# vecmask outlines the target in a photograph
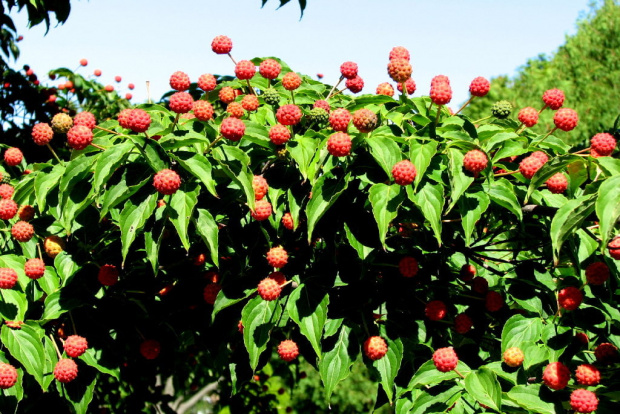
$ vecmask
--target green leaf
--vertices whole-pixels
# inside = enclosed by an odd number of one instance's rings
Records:
[[[391,405],[393,401],[394,391],[394,381],[400,368],[403,356],[403,345],[401,339],[397,337],[393,339],[387,335],[386,330],[382,329],[382,336],[386,341],[388,346],[388,350],[385,356],[379,360],[373,361],[373,366],[376,368],[380,375],[380,382]]]
[[[451,191],[451,201],[446,212],[446,214],[451,210],[459,199],[473,182],[474,178],[466,174],[463,170],[463,160],[464,156],[460,150],[453,148],[448,149],[449,161],[449,176]]]
[[[126,203],[120,217],[123,266],[130,247],[139,232],[144,226],[146,222],[151,216],[157,205],[157,193],[152,193],[147,195],[140,200],[136,200],[139,204]]]
[[[502,342],[501,348],[502,354],[507,348],[516,347],[521,348],[522,344],[526,342],[531,342],[535,343],[541,339],[542,331],[542,322],[540,318],[527,318],[521,315],[514,315],[508,319],[504,325],[501,336]]]
[[[310,165],[319,146],[320,140],[316,138],[307,137],[303,136],[295,137],[295,140],[290,140],[286,145],[288,151],[297,164],[300,172],[306,181],[313,174],[309,169]]]
[[[6,320],[11,320],[22,321],[25,319],[25,315],[28,309],[28,300],[25,294],[13,289],[4,289],[0,291],[0,312],[0,316]]]
[[[110,368],[105,366],[100,363],[102,360],[102,350],[90,348],[78,358],[84,362],[84,363],[96,369],[100,372],[111,376],[120,381],[120,368],[116,367]]]
[[[73,298],[69,297],[70,298],[61,297],[62,291],[59,290],[46,297],[44,304],[44,311],[41,320],[51,320],[56,319],[64,313],[69,311],[78,306],[80,302]]]
[[[249,297],[256,292],[256,287],[250,288],[243,291],[240,296],[236,297],[227,297],[227,290],[224,289],[217,295],[216,300],[213,306],[212,316],[212,320],[215,320],[216,315],[221,311],[242,301]]]
[[[201,181],[205,185],[207,189],[213,196],[218,197],[215,186],[215,182],[212,177],[212,166],[207,157],[197,153],[183,151],[179,151],[171,155],[179,164],[182,168],[189,172]]]
[[[550,229],[550,234],[553,248],[554,262],[556,266],[559,262],[559,255],[562,245],[567,238],[578,229],[587,217],[594,211],[596,198],[597,194],[591,194],[582,196],[573,200],[570,200],[558,210],[553,218]]]
[[[88,411],[88,406],[92,400],[96,383],[96,375],[86,375],[82,374],[80,377],[80,381],[74,381],[64,384],[59,381],[56,381],[56,387],[59,393],[64,396],[67,401],[71,404],[76,414],[86,414]]]
[[[348,225],[344,222],[344,227],[347,239],[349,243],[357,252],[360,259],[365,260],[368,256],[374,249],[370,247],[364,245],[355,238]]]
[[[487,406],[496,411],[500,412],[501,406],[502,394],[501,387],[494,372],[484,367],[482,367],[476,371],[473,371],[468,374],[465,379],[465,388],[478,402]]]
[[[39,171],[35,178],[35,191],[39,212],[43,213],[46,208],[46,204],[47,196],[51,190],[58,186],[61,177],[65,170],[65,166],[58,164],[52,169],[46,169]]]
[[[490,203],[489,197],[484,191],[480,191],[473,193],[467,193],[459,199],[458,203],[460,212],[462,219],[462,225],[465,233],[466,245],[469,246],[472,240],[472,234],[475,228],[476,224],[480,219],[482,215],[487,209]]]
[[[56,256],[54,260],[54,266],[58,275],[60,278],[63,286],[67,284],[70,279],[81,267],[74,261],[72,256],[65,251],[63,251]]]
[[[198,215],[196,219],[195,226],[197,231],[210,251],[212,263],[219,268],[218,233],[219,231],[217,223],[209,211],[205,209],[198,209]]]
[[[438,142],[436,141],[430,141],[424,144],[413,139],[410,142],[409,158],[415,167],[417,172],[415,180],[416,189],[417,188],[431,162],[432,158],[437,152]]]
[[[494,149],[499,146],[506,141],[510,140],[514,140],[514,139],[519,137],[517,133],[511,132],[499,132],[490,136],[489,140],[483,139],[482,134],[481,135],[480,142],[483,143],[482,149],[487,153],[491,152]]]
[[[179,190],[173,194],[170,203],[170,207],[167,207],[166,214],[168,212],[170,220],[173,224],[186,251],[188,251],[190,247],[190,243],[188,235],[188,229],[189,223],[198,200],[198,196],[200,191],[200,186],[194,185],[191,191],[185,191]],[[188,188],[187,184],[184,188]]]
[[[608,175],[620,175],[620,159],[609,157],[601,157],[594,159],[594,162],[599,165],[604,172]]]
[[[287,308],[290,317],[299,327],[302,334],[308,339],[320,359],[321,355],[321,339],[323,334],[323,330],[327,319],[327,309],[329,302],[329,297],[326,293],[310,287],[304,284],[301,284],[291,292],[288,299]]]
[[[444,381],[451,380],[458,377],[455,371],[443,372],[438,370],[431,359],[423,364],[416,372],[410,381],[406,389],[408,391],[418,388],[438,384]],[[467,375],[471,370],[465,363],[459,360],[457,367],[457,369],[462,375]]]
[[[598,195],[596,202],[596,213],[599,220],[599,232],[601,236],[601,252],[604,252],[610,239],[613,235],[613,231],[616,223],[620,218],[620,174],[607,179],[599,188]]]
[[[145,185],[153,180],[151,176],[134,185],[128,185],[127,180],[128,171],[124,171],[121,180],[116,184],[110,187],[102,196],[102,205],[100,215],[101,218],[105,217],[111,209],[123,202],[132,196]]]
[[[22,325],[21,329],[12,329],[3,324],[0,333],[0,338],[2,342],[11,355],[20,362],[27,372],[34,377],[44,390],[43,376],[45,364],[45,354],[41,338],[35,330],[30,325],[26,324]]]
[[[244,327],[243,334],[244,342],[250,358],[250,366],[254,372],[258,364],[260,356],[267,346],[271,331],[275,326],[281,312],[281,308],[276,301],[265,301],[260,296],[256,296],[245,305],[242,311],[242,322]]]
[[[248,170],[249,158],[240,148],[223,145],[212,150],[214,157],[226,175],[234,181],[245,194],[247,203],[250,209],[254,210],[255,200],[255,194],[252,186],[253,174]]]
[[[321,176],[312,188],[312,196],[306,208],[306,214],[308,222],[308,243],[310,243],[315,226],[319,219],[324,215],[328,208],[332,206],[348,185],[350,174],[340,179],[329,178],[325,175]]]
[[[560,411],[557,411],[553,403],[545,401],[540,396],[542,388],[540,384],[525,385],[518,385],[512,388],[506,395],[511,400],[521,407],[532,412],[542,414],[556,414]]]
[[[441,218],[445,200],[444,195],[444,187],[440,184],[433,184],[429,181],[426,181],[423,186],[413,196],[412,191],[408,191],[409,197],[421,210],[426,220],[428,220],[432,229],[439,246],[442,244],[441,236],[442,228],[442,222]]]
[[[391,222],[398,214],[398,209],[405,197],[401,186],[397,184],[390,185],[379,183],[371,186],[369,190],[369,200],[372,206],[372,210],[379,230],[379,237],[384,249],[388,249],[385,242],[388,229]]]
[[[525,358],[524,356],[523,366],[525,370],[529,370],[533,366],[549,361],[550,356],[548,350],[545,345],[539,345],[535,343],[531,342],[523,342],[519,347],[523,351]]]
[[[329,402],[334,389],[339,382],[349,376],[353,362],[349,353],[349,349],[351,332],[351,328],[344,324],[340,329],[338,336],[332,338],[336,341],[330,345],[326,345],[324,349],[327,349],[319,363],[319,373],[324,386],[325,393],[327,401]]]
[[[518,217],[519,221],[522,221],[523,217],[521,206],[518,200],[512,183],[505,178],[501,178],[492,182],[489,194],[491,201],[507,209]]]
[[[131,143],[126,142],[120,144],[114,145],[104,151],[97,157],[93,181],[93,187],[97,193],[100,191],[111,176],[123,161],[126,155],[130,152],[133,147]]]
[[[155,172],[159,172],[167,167],[163,160],[168,158],[167,157],[166,153],[155,140],[136,135],[128,135],[129,139],[133,142],[134,146],[138,149],[148,164]]]
[[[378,135],[374,135],[367,138],[366,141],[369,146],[371,154],[373,157],[386,173],[387,177],[392,178],[391,172],[394,165],[398,162],[402,160],[402,153],[398,144],[390,137]]]

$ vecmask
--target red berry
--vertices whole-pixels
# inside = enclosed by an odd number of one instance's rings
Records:
[[[175,71],[171,76],[169,82],[171,88],[178,91],[185,91],[189,88],[191,84],[189,76],[185,73],[181,71]]]
[[[382,337],[378,336],[371,336],[364,342],[363,347],[364,354],[371,360],[378,360],[384,357],[388,350],[388,346],[386,342]]]
[[[285,249],[280,246],[278,246],[270,249],[267,253],[266,257],[269,265],[275,268],[281,268],[285,266],[288,262],[288,254]]]
[[[259,101],[257,96],[252,94],[250,95],[245,95],[242,100],[241,104],[243,108],[244,109],[248,111],[254,111],[258,109],[259,105]]]
[[[302,111],[297,105],[291,104],[287,104],[282,106],[278,109],[276,113],[276,117],[279,123],[283,125],[294,125],[298,123],[301,119],[302,115]]]
[[[297,345],[294,341],[290,340],[284,340],[278,345],[277,352],[280,358],[285,361],[289,362],[297,358],[299,354],[299,350]]]
[[[149,360],[156,359],[159,355],[161,351],[161,344],[156,340],[152,339],[148,339],[143,341],[140,345],[139,351],[143,357]]]
[[[23,154],[20,149],[15,147],[11,147],[6,150],[4,154],[4,159],[5,163],[9,166],[16,166],[20,164],[23,159]]]
[[[394,90],[391,84],[385,82],[378,85],[376,90],[376,94],[379,95],[383,95],[392,97],[394,94]],[[407,90],[409,90],[408,87]]]
[[[286,212],[282,217],[282,223],[286,229],[290,230],[294,230],[294,221],[290,212]]]
[[[245,115],[245,111],[242,105],[238,102],[232,102],[227,105],[226,112],[228,112],[232,117],[240,119]]]
[[[532,127],[538,123],[539,115],[538,111],[532,107],[525,107],[520,110],[518,114],[518,120],[523,123],[527,127]]]
[[[87,127],[91,130],[95,128],[97,122],[95,117],[93,113],[86,111],[84,111],[79,113],[73,118],[74,126],[78,125],[82,125]]]
[[[175,193],[180,187],[181,183],[181,179],[179,175],[175,172],[169,169],[164,169],[155,174],[153,181],[153,185],[158,192],[165,195],[171,195]]]
[[[349,123],[352,117],[350,112],[346,109],[342,108],[339,108],[330,113],[329,120],[330,126],[336,131],[346,132]]]
[[[88,348],[87,340],[83,337],[76,335],[71,335],[65,340],[64,345],[64,349],[68,356],[73,358],[77,358],[85,353]]]
[[[570,404],[572,409],[579,413],[590,413],[598,409],[598,401],[597,397],[595,393],[591,391],[583,389],[576,389],[571,393],[570,398]]]
[[[610,256],[616,260],[620,260],[620,236],[616,236],[608,245],[608,251]]]
[[[14,269],[10,268],[0,268],[0,289],[12,289],[15,285],[17,281],[18,277],[17,273]]]
[[[364,86],[364,82],[362,78],[358,76],[357,77],[349,79],[348,78],[346,82],[345,83],[346,88],[350,90],[353,93],[357,93],[361,92]]]
[[[80,61],[80,65],[83,66],[87,66],[88,62],[87,59],[81,59]]]
[[[290,139],[291,135],[289,129],[285,126],[281,124],[276,124],[270,128],[269,133],[269,137],[272,143],[276,145],[282,145],[286,143]]]
[[[297,89],[301,84],[302,80],[298,74],[294,72],[288,72],[287,74],[283,76],[282,80],[282,84],[285,89],[291,91]]]
[[[223,136],[228,139],[232,141],[238,141],[242,138],[245,133],[246,128],[244,122],[238,118],[232,117],[228,117],[223,120],[220,126],[220,131]]]
[[[607,133],[598,133],[591,138],[591,152],[593,155],[596,154],[596,157],[609,156],[613,153],[617,143],[615,139],[611,134]]]
[[[571,311],[577,309],[580,305],[583,300],[583,293],[579,289],[575,287],[570,286],[565,288],[561,289],[558,295],[558,301],[560,306],[565,309]]]
[[[81,125],[78,125],[71,128],[67,133],[67,142],[70,147],[77,150],[81,150],[86,148],[91,144],[93,139],[93,135],[92,130],[85,126]]]
[[[575,338],[581,345],[585,345],[587,346],[589,342],[589,339],[587,335],[583,332],[578,332],[575,334]]]
[[[273,272],[266,278],[261,281],[258,285],[257,290],[262,299],[267,301],[271,301],[277,299],[280,295],[282,290],[282,286],[286,281],[284,275],[280,272]]]
[[[214,110],[212,105],[208,102],[204,100],[199,100],[194,102],[193,107],[193,111],[196,118],[204,122],[208,121],[212,118],[214,114]]]
[[[117,283],[119,278],[119,272],[116,266],[109,264],[105,264],[99,268],[98,275],[98,280],[102,285],[107,286],[111,286]]]
[[[486,309],[490,312],[495,312],[499,310],[503,307],[504,303],[502,296],[498,293],[494,291],[489,291],[485,297],[485,305]]]
[[[578,366],[575,373],[576,379],[579,384],[589,386],[593,386],[599,384],[601,377],[600,371],[594,366],[590,364],[583,364]]]
[[[276,61],[272,59],[267,59],[262,61],[259,67],[259,72],[264,78],[269,79],[276,79],[281,71],[281,65]]]
[[[358,65],[355,63],[350,61],[346,61],[348,62],[345,62],[340,66],[340,70],[342,77],[349,79],[355,78],[357,76],[358,72]]]
[[[542,167],[545,162],[541,160],[541,159],[537,157],[530,156],[523,159],[519,165],[519,169],[523,176],[528,179],[531,179],[538,170]]]
[[[389,76],[396,82],[399,83],[405,82],[411,77],[412,71],[412,67],[409,61],[401,58],[391,59],[387,68]]]
[[[29,223],[25,221],[19,221],[14,224],[11,230],[11,234],[17,241],[22,242],[28,242],[34,235],[34,230],[33,226]]]
[[[490,82],[486,78],[482,77],[477,77],[472,80],[470,85],[469,90],[472,96],[480,97],[484,96],[489,93],[490,87]]]
[[[100,69],[96,69],[94,72],[94,75],[97,76],[101,76],[102,72]]]
[[[570,377],[570,371],[565,365],[560,362],[552,362],[546,366],[543,372],[543,382],[550,388],[554,390],[560,390],[566,387],[569,381]]]
[[[425,314],[430,320],[434,321],[438,321],[444,319],[447,313],[447,308],[443,301],[435,300],[428,303],[425,308]]]
[[[256,72],[256,68],[254,64],[250,61],[246,60],[240,60],[236,65],[235,70],[235,74],[239,80],[248,80],[254,77]]]
[[[324,100],[316,100],[313,105],[313,108],[320,108],[324,109],[327,113],[330,113],[331,112],[331,108],[328,102]]]
[[[399,262],[399,270],[402,276],[409,278],[417,275],[419,269],[417,260],[414,257],[406,256],[401,258]]]
[[[151,122],[151,116],[145,111],[141,109],[133,109],[129,114],[127,122],[128,128],[137,133],[141,133],[147,131],[150,126]]]
[[[256,175],[253,177],[252,186],[254,191],[255,197],[256,200],[260,200],[266,195],[269,188],[267,181],[266,181],[262,175]]]
[[[488,159],[485,153],[479,150],[475,149],[467,152],[464,157],[463,161],[463,165],[466,170],[472,173],[477,177],[480,172],[487,168],[488,164]]]
[[[208,92],[214,90],[217,85],[217,82],[215,78],[212,74],[202,74],[199,78],[198,83],[197,83],[199,88],[206,92]]]
[[[17,381],[18,377],[18,373],[15,367],[7,363],[0,362],[0,389],[7,389],[13,387]]]
[[[565,97],[563,91],[556,89],[551,89],[544,92],[542,99],[546,106],[547,106],[553,110],[559,109],[563,104]]]
[[[55,378],[59,381],[63,383],[67,383],[73,381],[77,377],[78,371],[78,367],[76,363],[71,359],[65,358],[59,360],[55,366],[53,372]]]
[[[121,82],[122,79],[121,76],[117,76],[119,75],[115,76],[115,78],[114,78],[116,82]]]
[[[176,113],[187,113],[192,109],[194,101],[193,97],[189,93],[185,92],[177,92],[170,96],[169,103],[170,110]]]
[[[49,124],[45,123],[36,123],[33,128],[31,135],[35,144],[42,146],[49,143],[53,137],[53,131]]]
[[[219,35],[214,38],[211,45],[213,51],[217,54],[225,54],[229,53],[232,49],[232,40],[228,37],[223,35]]]
[[[503,359],[505,363],[509,366],[514,368],[521,366],[524,360],[524,354],[522,350],[518,347],[512,347],[505,350],[503,354]]]
[[[556,194],[560,194],[565,192],[568,186],[568,179],[564,173],[559,172],[550,177],[545,183],[550,192]]]
[[[596,360],[600,363],[608,365],[613,363],[618,362],[619,358],[618,348],[614,344],[610,343],[601,343],[596,347],[594,352],[595,354]]]
[[[411,95],[412,94],[416,91],[417,87],[415,82],[413,79],[409,78],[405,83],[406,91],[407,89],[407,94]],[[403,90],[403,86],[402,82],[397,84],[397,88],[402,94]],[[390,87],[391,89],[391,84]],[[391,96],[393,95],[388,95]]]
[[[224,103],[227,104],[234,101],[236,97],[236,93],[234,89],[230,87],[226,86],[221,88],[218,94],[219,99]]]
[[[461,334],[465,334],[470,331],[473,325],[472,319],[465,313],[461,313],[455,317],[454,322],[454,327],[456,331]]]
[[[373,130],[377,127],[378,121],[377,115],[372,111],[366,108],[362,108],[353,113],[352,120],[354,125],[360,132],[365,133],[371,132]]]
[[[114,86],[111,85],[107,85],[104,87],[105,91],[110,92],[114,91]]]
[[[11,185],[7,184],[0,184],[0,198],[5,199],[10,199],[14,193],[14,189]]]
[[[262,221],[267,219],[271,216],[272,212],[272,207],[268,200],[263,199],[255,202],[255,210],[251,211],[251,215],[254,219],[258,221]]]
[[[133,90],[135,87],[136,86],[132,83],[130,83],[127,85],[128,89]]]
[[[18,210],[18,206],[16,202],[9,198],[0,198],[0,219],[6,220],[10,220],[16,215]]]
[[[432,358],[433,362],[437,369],[441,372],[448,372],[453,370],[457,367],[458,363],[458,357],[456,353],[452,347],[438,348],[433,354]]]
[[[476,268],[472,265],[468,264],[464,264],[461,268],[459,274],[460,277],[463,281],[468,282],[472,280],[476,275]]]
[[[397,47],[393,47],[389,54],[389,60],[398,59],[404,59],[408,61],[410,60],[410,53],[405,47],[399,46],[395,46]]]
[[[118,115],[117,119],[118,121],[120,126],[126,129],[130,129],[130,125],[129,120],[133,109],[127,108],[128,109],[123,109]]]
[[[352,146],[352,142],[350,137],[347,133],[343,132],[337,132],[330,136],[327,142],[327,149],[330,154],[337,157],[343,157],[349,155]]]
[[[35,280],[40,278],[44,276],[45,270],[45,263],[40,259],[36,258],[32,258],[27,260],[25,264],[24,269],[26,276],[30,278]]]
[[[555,114],[553,119],[556,127],[564,131],[569,131],[573,129],[577,126],[578,122],[578,117],[577,113],[573,109],[567,108],[560,108]]]
[[[431,84],[430,95],[431,101],[437,105],[444,105],[450,102],[452,98],[452,90],[450,85],[448,81],[443,82],[437,81]]]
[[[203,295],[205,302],[211,305],[215,303],[217,296],[221,289],[221,285],[220,285],[216,283],[211,283],[204,287]]]
[[[408,160],[402,160],[394,165],[391,172],[396,184],[401,185],[408,185],[412,183],[415,179],[417,172],[415,166]]]
[[[488,282],[485,278],[477,276],[472,281],[472,289],[477,293],[481,294],[485,294],[488,290]]]

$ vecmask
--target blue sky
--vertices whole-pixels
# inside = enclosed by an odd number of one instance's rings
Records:
[[[58,67],[79,68],[79,59],[88,58],[89,65],[78,70],[88,76],[96,69],[102,69],[101,83],[112,84],[124,95],[130,82],[136,84],[133,103],[146,102],[146,81],[150,81],[151,97],[156,100],[169,90],[168,79],[174,71],[183,70],[195,81],[202,73],[233,74],[234,66],[228,57],[214,54],[209,47],[215,35],[228,35],[233,41],[232,55],[238,60],[258,57],[277,56],[289,64],[293,70],[309,75],[324,74],[323,81],[332,84],[338,80],[340,64],[346,61],[358,62],[360,76],[366,81],[363,93],[374,93],[377,85],[390,80],[386,70],[389,52],[393,46],[406,46],[412,54],[413,78],[417,84],[416,96],[428,95],[431,77],[442,73],[450,78],[454,96],[450,106],[455,108],[469,97],[468,85],[477,76],[513,75],[519,66],[541,53],[553,53],[565,40],[565,35],[575,34],[577,18],[589,10],[589,0],[438,0],[434,1],[404,0],[359,0],[355,1],[309,0],[302,20],[296,0],[276,11],[279,1],[271,0],[261,9],[261,0],[196,0],[158,1],[83,0],[72,2],[72,11],[65,25],[51,27],[46,36],[44,26],[27,29],[24,13],[12,15],[25,39],[19,43],[21,55],[16,65],[29,64],[45,84],[56,85],[45,76],[49,70]],[[113,79],[117,74],[123,79],[119,85]]]

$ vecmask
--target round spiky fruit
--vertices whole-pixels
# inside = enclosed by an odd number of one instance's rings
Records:
[[[392,97],[394,94],[394,89],[391,84],[385,82],[378,85],[375,93],[378,95],[383,95]]]
[[[450,84],[446,81],[442,82],[438,81],[431,84],[430,93],[430,97],[433,103],[437,105],[443,105],[447,104],[451,101],[452,97],[452,90]]]
[[[417,86],[415,82],[412,78],[410,78],[404,83],[408,95],[411,95],[416,92]],[[397,88],[399,92],[403,93],[403,83],[397,83]]]
[[[206,285],[203,291],[203,297],[206,303],[213,305],[215,302],[218,294],[221,290],[221,286],[217,283],[211,283],[207,285]]]
[[[520,110],[518,114],[518,120],[523,123],[527,127],[532,127],[538,123],[539,115],[538,111],[532,107],[525,107]]]
[[[127,122],[128,128],[137,133],[141,133],[147,131],[150,126],[151,122],[151,116],[145,111],[141,109],[137,108],[132,110],[129,114],[128,120]]]
[[[355,78],[357,76],[358,72],[358,65],[355,63],[350,61],[346,61],[348,62],[345,62],[340,66],[340,70],[342,77],[349,79]]]
[[[139,350],[141,355],[146,359],[151,360],[156,359],[159,355],[161,351],[161,346],[160,342],[154,339],[148,339],[143,341],[140,345]]]
[[[482,171],[487,168],[488,164],[488,159],[485,153],[478,149],[474,149],[467,152],[464,157],[463,162],[463,167],[468,171],[472,173],[476,176]]]
[[[10,268],[0,268],[0,289],[12,289],[15,285],[17,281],[18,277],[17,273],[14,269]]]
[[[377,127],[378,121],[377,115],[372,111],[366,108],[362,108],[353,113],[352,120],[353,124],[360,132],[365,133],[371,132],[373,130]]]
[[[601,343],[596,347],[594,352],[597,362],[607,365],[615,363],[620,360],[620,355],[617,348],[614,344],[610,343]]]
[[[408,160],[403,160],[396,163],[393,167],[391,172],[396,184],[403,185],[407,185],[412,184],[415,179],[417,172],[415,166]]]
[[[561,307],[567,310],[571,311],[577,309],[583,301],[583,294],[578,288],[571,286],[559,290],[561,291],[558,294],[558,302]]]
[[[285,228],[289,230],[294,230],[294,221],[292,216],[290,212],[287,212],[283,214],[282,219],[282,223]]]
[[[73,358],[77,358],[86,352],[88,348],[88,344],[87,339],[83,337],[78,335],[71,335],[65,340],[64,345],[64,349],[67,355]]]
[[[272,88],[269,88],[265,89],[262,96],[265,102],[269,105],[273,106],[277,105],[280,101],[280,97],[279,93],[276,89]]]
[[[615,148],[617,143],[615,138],[611,134],[607,133],[598,133],[591,138],[591,154],[596,157],[611,156]]]
[[[227,105],[226,111],[231,115],[229,116],[240,119],[245,115],[245,111],[242,105],[238,102],[232,102]]]
[[[217,84],[216,78],[211,74],[202,74],[199,78],[197,84],[199,88],[206,92],[210,92],[216,88]]]
[[[358,76],[354,77],[356,78],[347,79],[345,83],[346,88],[350,90],[353,93],[358,93],[362,91],[364,86],[364,82],[362,78]]]
[[[570,377],[570,371],[565,365],[560,362],[552,362],[546,366],[543,372],[543,382],[550,388],[554,390],[560,390],[566,387],[569,381]]]
[[[0,198],[5,199],[10,199],[13,195],[14,191],[14,187],[9,184],[0,184]]]
[[[504,305],[504,301],[501,295],[497,292],[493,291],[488,291],[485,297],[485,308],[490,312],[495,312],[501,309]]]
[[[220,131],[223,136],[228,139],[232,141],[238,141],[242,138],[245,133],[246,128],[244,122],[238,118],[232,117],[228,117],[223,120],[220,126]]]
[[[371,336],[364,342],[363,347],[364,354],[371,360],[378,360],[384,357],[388,350],[388,346],[386,340],[379,336]]]
[[[233,46],[232,41],[229,37],[223,35],[219,35],[214,38],[211,45],[212,51],[218,54],[227,54],[231,52]]]
[[[460,334],[465,334],[470,331],[473,325],[473,321],[466,313],[461,313],[455,317],[454,322],[454,330]]]
[[[328,114],[331,112],[331,108],[328,102],[324,100],[316,100],[313,105],[313,109],[316,108],[321,108],[325,110]]]
[[[441,372],[448,372],[453,370],[457,367],[458,363],[458,357],[456,353],[452,347],[438,348],[433,354],[432,358],[433,362],[437,369]]]
[[[67,383],[73,381],[77,377],[78,371],[78,367],[76,363],[72,359],[64,358],[58,361],[54,368],[53,373],[54,377],[59,381],[63,383]]]
[[[45,264],[42,259],[36,258],[31,258],[26,261],[24,268],[25,273],[28,278],[35,280],[41,278],[45,273]]]
[[[210,120],[213,118],[214,112],[213,106],[207,101],[203,100],[199,100],[194,102],[193,107],[193,112],[197,119],[205,122]]]
[[[434,321],[438,321],[444,319],[447,314],[447,310],[446,306],[444,302],[440,300],[433,300],[428,303],[425,307],[425,314],[430,320]]]
[[[349,135],[345,132],[336,132],[330,136],[327,142],[327,149],[330,154],[336,157],[343,157],[349,155],[352,147],[352,141]]]
[[[570,398],[570,404],[572,409],[579,413],[590,413],[597,410],[598,406],[598,399],[595,393],[591,391],[583,389],[576,389],[571,393]]]
[[[329,118],[329,122],[331,127],[336,131],[346,132],[348,127],[349,122],[351,121],[352,115],[347,109],[343,108],[338,108],[331,112]]]
[[[284,340],[278,345],[277,352],[280,358],[286,362],[290,362],[297,358],[299,354],[299,350],[297,345],[294,341],[290,340]]]
[[[620,236],[616,236],[613,240],[609,242],[608,247],[608,251],[610,256],[616,260],[620,260]]]
[[[276,79],[279,75],[281,71],[281,66],[278,62],[273,59],[267,59],[262,61],[259,67],[259,72],[264,78],[269,79]]]
[[[550,192],[557,194],[561,194],[565,192],[568,186],[568,179],[564,173],[558,172],[549,178],[545,183]]]
[[[63,239],[56,235],[45,237],[44,242],[44,249],[48,257],[53,259],[60,253],[65,250],[66,246]]]
[[[219,99],[225,104],[227,104],[234,101],[236,97],[236,93],[234,89],[230,87],[226,86],[221,88],[218,94]]]
[[[77,125],[72,127],[67,133],[67,142],[70,147],[77,150],[83,150],[91,144],[93,139],[93,135],[92,130],[85,126],[81,125]]]
[[[577,112],[572,109],[568,108],[560,108],[554,115],[553,120],[556,127],[564,131],[570,131],[576,127],[579,121],[578,117]]]
[[[163,169],[154,175],[153,181],[153,185],[157,191],[161,194],[166,195],[171,195],[175,193],[180,187],[181,183],[181,179],[179,175],[175,171],[168,169]]]
[[[119,278],[119,272],[116,266],[109,264],[105,264],[99,268],[98,275],[98,280],[102,285],[107,286],[113,286],[118,282]]]
[[[133,112],[133,109],[129,108],[125,109],[124,109],[118,114],[117,119],[119,123],[119,125],[123,128],[128,129],[130,128],[130,124],[129,120],[132,112]]]
[[[262,221],[267,219],[271,216],[272,212],[272,208],[271,203],[265,199],[255,201],[255,210],[251,211],[251,215],[254,219],[258,221]]]
[[[553,110],[558,110],[563,105],[565,98],[563,91],[556,89],[551,89],[544,92],[542,99],[546,106],[547,106]]]
[[[598,368],[593,365],[589,364],[583,364],[577,367],[575,374],[576,379],[579,384],[589,386],[593,386],[598,385],[601,379],[601,374]]]
[[[493,103],[491,110],[493,116],[499,119],[504,119],[508,117],[511,113],[513,108],[511,102],[504,100]]]
[[[92,130],[94,129],[97,123],[96,119],[94,114],[88,111],[82,111],[76,115],[73,119],[74,125],[82,125],[87,127]]]
[[[185,72],[179,71],[175,71],[171,76],[169,80],[170,87],[175,90],[180,91],[184,91],[188,90],[191,84],[189,76]]]
[[[282,81],[282,86],[287,90],[291,91],[296,89],[301,85],[302,81],[301,77],[296,73],[294,72],[289,72],[283,76]]]
[[[463,281],[468,282],[472,280],[476,275],[476,269],[473,265],[469,264],[464,264],[461,268],[459,274],[460,277]]]
[[[530,180],[538,170],[546,163],[539,158],[531,156],[528,157],[524,158],[521,162],[519,166],[519,170],[524,177]]]
[[[291,135],[289,129],[285,126],[281,124],[275,124],[270,128],[269,133],[269,137],[272,143],[276,145],[282,145],[286,143],[290,139]]]
[[[54,132],[63,134],[68,132],[71,127],[73,126],[73,122],[72,118],[68,115],[64,113],[58,113],[52,118],[51,123],[51,127]]]
[[[49,143],[53,137],[54,132],[48,123],[36,123],[33,128],[31,135],[35,144],[41,146],[45,145]]]
[[[11,147],[6,150],[4,154],[4,160],[7,166],[15,166],[19,165],[22,161],[23,159],[23,155],[22,151],[18,148],[14,147]]]
[[[483,294],[487,293],[488,289],[488,282],[485,278],[477,276],[472,281],[472,290],[476,292],[476,293]]]
[[[399,270],[402,276],[409,278],[415,276],[418,272],[419,268],[417,260],[413,257],[409,256],[405,256],[400,259],[399,264]]]
[[[287,252],[282,246],[277,246],[272,248],[267,252],[266,257],[269,265],[275,268],[281,268],[285,266],[288,262],[289,257]]]
[[[254,192],[256,200],[260,200],[266,195],[269,188],[268,183],[262,175],[254,175],[253,178],[252,185]]]
[[[313,122],[317,123],[319,125],[324,125],[329,120],[329,116],[328,112],[324,109],[319,107],[314,107],[308,114],[308,119]]]
[[[410,52],[405,47],[401,46],[395,46],[397,47],[393,47],[389,54],[389,60],[398,59],[404,59],[408,61],[410,60]]]
[[[300,122],[302,116],[302,112],[300,108],[296,105],[292,104],[287,104],[282,106],[278,109],[276,113],[276,117],[279,123],[283,125],[295,125]]]
[[[18,373],[15,367],[7,363],[0,362],[0,389],[8,389],[14,386],[18,379]]]
[[[179,114],[183,114],[188,112],[192,109],[194,101],[193,97],[189,93],[185,92],[177,92],[170,96],[169,101],[169,108],[174,112]]]
[[[487,78],[481,77],[477,77],[472,80],[469,87],[470,95],[480,97],[487,95],[490,89],[490,83]]]
[[[18,206],[16,202],[9,198],[0,198],[0,219],[7,220],[11,219],[16,215],[18,210]]]
[[[251,94],[249,95],[245,95],[242,99],[241,104],[243,108],[247,111],[254,111],[258,109],[259,105],[259,101],[256,95]]]
[[[30,223],[23,221],[19,221],[15,223],[11,229],[11,233],[13,237],[16,240],[20,242],[28,242],[34,235],[34,227]]]
[[[256,70],[255,64],[248,60],[240,60],[236,65],[235,70],[235,74],[239,80],[248,80],[254,77]]]
[[[511,367],[518,367],[522,365],[524,360],[524,354],[522,350],[518,347],[512,347],[505,350],[503,354],[503,359],[506,364]]]
[[[412,71],[412,67],[409,61],[401,58],[391,59],[387,68],[389,76],[396,82],[399,83],[405,82],[411,77]]]
[[[282,284],[286,281],[283,274],[280,272],[274,272],[259,283],[257,289],[258,293],[263,300],[270,301],[277,299],[280,295],[282,290]]]

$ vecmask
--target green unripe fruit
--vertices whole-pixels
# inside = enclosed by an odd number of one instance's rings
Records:
[[[491,111],[493,116],[499,119],[504,119],[508,117],[511,113],[513,108],[511,103],[505,100],[499,101],[493,104]]]
[[[329,119],[329,115],[325,109],[321,108],[313,108],[308,114],[308,119],[309,117],[310,121],[315,122],[320,125],[327,123]]]
[[[58,113],[52,118],[51,123],[51,127],[54,132],[63,134],[69,131],[69,129],[73,126],[73,122],[72,118],[68,115],[64,113]]]
[[[269,88],[264,91],[262,96],[265,102],[266,103],[273,106],[277,105],[280,101],[280,97],[279,92],[272,88]]]

